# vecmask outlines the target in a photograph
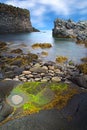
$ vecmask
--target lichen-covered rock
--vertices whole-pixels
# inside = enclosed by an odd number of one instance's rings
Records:
[[[35,49],[39,48],[43,49],[47,48],[51,48],[53,46],[49,43],[36,43],[32,45],[32,48]]]
[[[0,51],[5,50],[7,45],[5,42],[1,41],[0,42]]]
[[[10,52],[12,53],[16,53],[20,54],[24,52],[19,48],[17,49],[15,49]]]

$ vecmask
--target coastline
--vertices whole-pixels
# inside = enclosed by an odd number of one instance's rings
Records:
[[[87,75],[80,71],[80,69],[71,61],[73,60],[69,61],[66,62],[67,58],[61,57],[57,57],[63,60],[66,60],[61,63],[54,61],[56,62],[50,61],[46,61],[40,60],[38,55],[32,53],[24,54],[22,50],[18,48],[11,50],[8,54],[8,47],[6,43],[5,42],[1,42],[1,48],[0,48],[2,52],[4,51],[5,53],[0,53],[1,62],[0,67],[1,67],[0,74],[0,80],[1,88],[0,86],[1,92],[2,94],[0,99],[1,101],[1,114],[0,118],[1,124],[0,128],[1,130],[9,125],[9,124],[13,122],[18,121],[18,122],[24,120],[23,122],[25,122],[24,125],[25,127],[26,120],[27,118],[29,122],[31,119],[32,124],[34,123],[32,119],[33,115],[35,117],[35,114],[31,113],[33,114],[28,113],[23,115],[23,117],[21,117],[21,115],[16,119],[12,118],[14,119],[10,121],[8,117],[11,116],[12,116],[13,110],[14,108],[8,104],[5,100],[5,95],[9,95],[12,92],[13,88],[20,84],[22,84],[25,82],[29,82],[33,83],[34,82],[39,83],[37,82],[52,83],[62,83],[67,84],[76,88],[80,89],[81,93],[77,94],[76,94],[72,97],[64,108],[60,110],[55,110],[54,108],[50,110],[43,110],[39,112],[41,113],[36,114],[37,117],[36,120],[43,116],[46,111],[48,115],[50,113],[52,118],[55,112],[55,119],[53,118],[53,122],[58,118],[56,114],[58,113],[60,116],[59,123],[60,121],[63,123],[64,120],[64,128],[67,124],[67,129],[69,129],[68,124],[70,124],[69,120],[71,120],[71,125],[72,125],[74,120],[75,122],[77,117],[74,116],[74,113],[77,113],[78,109],[79,109],[77,104],[77,107],[76,105],[74,110],[75,111],[71,110],[71,114],[67,115],[66,116],[66,112],[70,112],[70,108],[68,109],[67,107],[70,101],[71,102],[73,99],[73,106],[76,99],[77,103],[78,104],[82,105],[79,100],[80,99],[83,100],[83,94],[84,96],[87,92],[87,84],[86,79],[87,81]],[[46,117],[41,119],[44,120],[44,118],[46,118],[50,124],[50,119]],[[45,125],[44,122],[40,128],[45,128]],[[85,108],[85,104],[84,102],[83,109],[81,109],[82,112]],[[47,130],[50,130],[51,128],[47,126]],[[63,116],[59,113],[63,112],[64,116],[62,117]],[[83,112],[81,119],[82,121],[83,117],[84,113]],[[55,128],[57,128],[57,124],[53,123],[55,124]],[[44,52],[43,54],[47,55],[47,53],[43,51]],[[37,121],[36,127],[38,127],[38,123]],[[17,127],[21,124],[19,123],[18,123]],[[8,128],[10,127],[7,128],[12,130],[11,126],[10,128]],[[77,119],[77,125],[79,121]],[[16,129],[17,129],[14,125],[13,127]],[[75,95],[76,97],[74,101],[74,99]],[[83,128],[87,127],[85,126],[85,124]],[[19,130],[23,128],[18,128]],[[3,121],[7,121],[3,123]],[[61,128],[62,128],[61,124],[60,127]],[[26,129],[30,127],[28,125],[28,127]],[[80,94],[81,97],[79,97]],[[71,103],[70,107],[72,105]],[[74,127],[75,126],[71,127],[74,128]],[[4,86],[6,87],[1,87]],[[61,118],[63,119],[62,121]],[[76,125],[75,128],[77,127]]]

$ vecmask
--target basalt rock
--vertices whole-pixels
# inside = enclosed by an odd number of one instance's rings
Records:
[[[34,28],[33,29],[30,19],[30,14],[29,10],[16,7],[13,7],[13,6],[0,3],[0,33],[8,33],[23,32],[33,32],[38,30]]]
[[[77,22],[77,23],[69,19],[69,20],[56,19],[54,22],[54,27],[52,35],[53,33],[53,37],[60,38],[69,38],[76,39],[76,42],[79,43],[83,43],[87,44],[87,21],[81,21]]]

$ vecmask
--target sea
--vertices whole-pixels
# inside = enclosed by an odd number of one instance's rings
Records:
[[[26,33],[22,33],[8,34],[0,34],[0,41],[4,41],[7,42],[11,50],[18,48],[22,49],[25,54],[30,53],[28,52],[32,52],[39,55],[42,60],[55,61],[56,57],[59,56],[65,56],[69,59],[67,60],[72,60],[72,61],[77,64],[82,62],[81,61],[80,59],[87,56],[87,49],[84,44],[77,44],[75,41],[75,40],[59,38],[54,38],[52,35],[52,31],[50,30],[43,30],[39,32]],[[43,49],[37,48],[39,49],[33,49],[31,46],[36,43],[48,43],[52,44],[52,47],[48,49]],[[46,56],[41,56],[41,52],[44,52],[42,51],[48,52],[48,56],[44,57]]]

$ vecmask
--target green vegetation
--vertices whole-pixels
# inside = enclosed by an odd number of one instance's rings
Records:
[[[22,96],[23,93],[23,98],[26,98],[26,100],[24,100],[24,102],[21,107],[22,111],[22,115],[23,113],[24,115],[33,113],[38,112],[41,110],[46,109],[50,109],[55,107],[59,109],[61,109],[67,104],[68,100],[70,100],[72,96],[78,93],[77,89],[72,88],[68,85],[64,83],[50,83],[34,82],[27,82],[25,83],[20,85],[13,89],[11,93],[10,97],[12,97],[11,95],[17,94],[18,96],[18,94]],[[17,113],[17,109],[19,108],[14,105],[14,109],[15,107],[16,109],[14,113]],[[20,108],[20,105],[19,106]]]
[[[33,50],[34,49],[39,48],[43,49],[47,48],[51,48],[53,46],[49,43],[36,43],[32,45]]]
[[[58,85],[55,83],[51,83],[51,86],[49,86],[51,90],[56,91],[63,91],[68,89],[68,85],[64,83],[59,83]]]
[[[38,57],[36,54],[29,53],[29,54],[23,56],[23,55],[18,56],[14,58],[11,58],[9,57],[5,59],[6,63],[12,65],[19,65],[17,66],[29,65],[35,58],[35,60],[39,58]],[[3,67],[4,67],[4,66],[3,65]]]
[[[26,9],[22,9],[18,7],[15,7],[11,5],[8,5],[0,3],[0,13],[11,14],[17,17],[17,16],[21,17],[25,16],[23,17],[29,17],[29,11]]]
[[[67,57],[61,56],[57,56],[56,58],[56,62],[61,63],[63,63],[67,61],[69,59]]]

